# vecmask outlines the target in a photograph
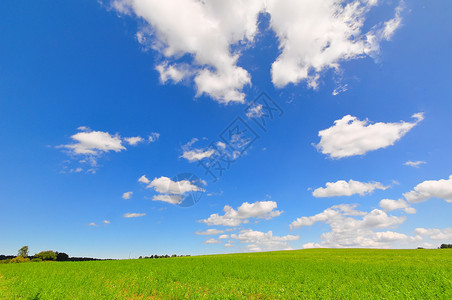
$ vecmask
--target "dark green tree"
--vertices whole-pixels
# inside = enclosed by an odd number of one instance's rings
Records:
[[[67,261],[69,259],[69,255],[63,252],[56,252],[56,260],[59,261]]]

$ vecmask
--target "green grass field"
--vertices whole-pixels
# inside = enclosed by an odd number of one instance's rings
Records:
[[[365,298],[380,299],[452,299],[452,250],[379,250],[357,249],[313,249],[305,250],[259,253],[220,255],[158,259],[79,262],[53,262],[10,264],[0,265],[0,298],[5,299],[168,299],[197,298],[224,299],[285,299],[306,298],[361,299]]]

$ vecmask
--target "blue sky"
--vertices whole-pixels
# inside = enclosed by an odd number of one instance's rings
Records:
[[[77,256],[124,258],[156,254],[199,254],[323,247],[362,247],[393,248],[434,247],[452,240],[451,113],[452,26],[449,19],[452,7],[448,1],[327,1],[310,3],[303,1],[197,1],[193,0],[151,1],[140,0],[86,1],[3,1],[0,5],[0,209],[0,253],[13,254],[23,245],[29,245],[31,253],[51,249]],[[213,166],[220,156],[233,162],[216,181],[199,164]],[[237,119],[252,130],[240,135],[229,125]],[[276,104],[282,110],[271,119],[265,103]],[[202,195],[194,206],[180,207],[193,194]],[[257,138],[251,144],[245,135],[252,133]],[[254,122],[266,120],[265,131]],[[263,91],[272,101],[261,102]]]

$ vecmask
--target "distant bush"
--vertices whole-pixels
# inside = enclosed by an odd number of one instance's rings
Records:
[[[41,251],[33,257],[38,258],[44,261],[53,261],[57,259],[57,255],[54,251],[48,250],[50,251]]]
[[[38,258],[35,258],[31,259],[31,262],[42,262],[42,259]]]
[[[441,244],[440,249],[451,249],[452,248],[452,244]]]
[[[0,264],[5,264],[10,263],[11,259],[3,259],[5,260],[0,260]]]
[[[31,260],[28,258],[26,258],[19,256],[16,257],[10,260],[10,263],[21,263],[28,262]]]
[[[69,259],[69,255],[63,252],[56,252],[56,260],[59,261],[67,261]]]

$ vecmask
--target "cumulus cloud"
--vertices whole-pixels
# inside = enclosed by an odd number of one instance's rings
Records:
[[[108,220],[104,220],[103,223],[108,225],[109,223],[110,225],[110,221]]]
[[[123,193],[122,198],[128,200],[126,199],[130,199],[132,197],[133,193],[134,192],[131,191]]]
[[[118,134],[112,135],[108,132],[96,131],[81,131],[71,136],[71,139],[74,140],[74,143],[60,146],[70,150],[74,154],[81,154],[98,155],[103,152],[108,152],[110,151],[119,152],[127,149],[122,145],[122,140]]]
[[[158,195],[154,195],[152,199],[152,201],[160,201],[172,204],[177,204],[181,203],[182,199],[183,199],[181,195],[172,195],[164,194],[160,194]]]
[[[365,183],[357,181],[351,180],[348,181],[340,180],[336,182],[327,182],[325,188],[321,187],[316,189],[312,193],[314,197],[320,198],[323,197],[346,196],[351,196],[355,194],[358,194],[362,196],[366,194],[372,193],[376,189],[386,190],[385,189],[389,188],[385,186],[378,182],[373,182]]]
[[[137,136],[138,137],[132,137],[124,138],[124,141],[128,143],[130,145],[134,146],[144,141],[145,140],[141,137]]]
[[[146,215],[146,213],[126,213],[122,216],[125,218],[133,218],[142,217]]]
[[[223,245],[225,246],[223,247],[234,247],[233,243],[230,241],[229,241]]]
[[[145,21],[145,24],[136,36],[138,41],[147,48],[151,48],[163,55],[163,62],[158,62],[156,68],[160,74],[160,80],[164,83],[168,81],[179,82],[186,78],[193,78],[198,95],[206,94],[221,103],[244,102],[243,88],[251,83],[251,76],[245,69],[237,65],[243,50],[253,46],[254,39],[258,31],[258,15],[267,12],[271,17],[270,26],[277,36],[281,53],[271,67],[272,80],[275,86],[283,87],[291,83],[296,84],[304,80],[312,89],[317,87],[321,73],[328,69],[339,70],[341,62],[374,54],[379,51],[380,43],[385,40],[390,40],[396,30],[401,24],[402,4],[396,9],[394,18],[378,23],[366,33],[363,29],[367,14],[378,1],[372,0],[362,0],[342,1],[334,0],[312,1],[287,0],[283,1],[271,0],[235,0],[227,1],[169,0],[165,1],[151,0],[112,0],[113,6],[119,13],[133,15]]]
[[[422,164],[426,164],[426,162],[424,161],[408,161],[403,164],[405,165],[417,168]]]
[[[156,192],[164,194],[175,194],[179,195],[183,194],[187,192],[198,191],[205,191],[195,184],[186,179],[179,181],[174,181],[167,177],[161,176],[162,177],[156,178],[148,184],[147,188],[154,188]]]
[[[97,224],[93,222],[88,224],[90,226],[97,226]]]
[[[394,32],[400,24],[393,20],[400,20],[401,9],[397,10],[395,18],[389,21],[388,25],[382,26],[378,24],[368,33],[363,33],[362,29],[368,12],[378,1],[339,1],[335,0],[315,1],[307,1],[289,0],[285,1],[269,0],[267,10],[271,16],[271,26],[278,38],[280,47],[282,51],[280,55],[272,65],[271,71],[273,84],[278,87],[282,87],[290,83],[306,82],[310,88],[317,88],[321,72],[328,69],[339,69],[341,61],[359,58],[368,55],[373,55],[382,40],[390,40],[389,28]],[[386,30],[387,34],[382,34]]]
[[[150,180],[144,175],[142,175],[138,180],[138,182],[146,184],[149,184],[150,182]]]
[[[438,229],[432,228],[428,229],[422,228],[415,228],[415,233],[422,236],[426,236],[432,240],[443,241],[451,241],[452,239],[452,228]]]
[[[230,237],[231,239],[235,239],[241,243],[248,244],[244,250],[251,251],[259,251],[282,250],[291,250],[292,248],[288,242],[299,240],[299,236],[292,235],[280,236],[274,236],[272,230],[265,233],[260,231],[255,231],[250,229],[246,229],[241,231],[237,234],[231,234]]]
[[[344,116],[342,119],[335,121],[333,126],[327,129],[319,131],[320,142],[315,147],[323,153],[337,159],[358,155],[363,155],[368,152],[394,145],[395,142],[399,140],[416,125],[423,120],[423,113],[418,113],[411,116],[416,120],[412,122],[401,121],[397,123],[385,123],[381,122],[370,124],[368,120],[361,121],[356,117],[349,115]]]
[[[186,159],[190,162],[194,162],[207,158],[211,157],[215,152],[215,150],[213,149],[201,148],[193,148],[193,145],[199,140],[196,138],[194,138],[182,146],[182,150],[183,154],[179,157]],[[220,148],[223,145],[219,145]]]
[[[103,154],[110,152],[120,152],[126,150],[125,144],[135,146],[145,140],[139,136],[133,137],[122,138],[118,133],[114,134],[110,134],[109,132],[98,131],[94,131],[84,125],[77,128],[79,132],[71,136],[73,143],[57,146],[57,148],[64,149],[77,163],[88,164],[92,167],[86,171],[89,173],[96,173],[97,162],[98,158]],[[84,170],[82,168],[79,167],[70,169],[70,173],[74,172],[78,173]]]
[[[224,230],[212,229],[208,229],[205,231],[197,231],[196,234],[199,235],[215,235],[219,234],[224,233]]]
[[[417,203],[425,201],[431,198],[436,198],[445,200],[447,202],[452,203],[452,175],[450,175],[449,179],[433,180],[428,180],[421,183],[414,187],[415,188],[411,191],[403,194],[407,201],[411,203]]]
[[[188,66],[184,65],[171,65],[167,63],[169,62],[165,62],[155,67],[157,68],[155,69],[159,72],[160,76],[160,80],[163,84],[170,80],[174,82],[175,83],[177,83],[190,76],[192,72],[189,70]]]
[[[208,184],[204,180],[200,179],[192,180],[185,179],[177,181],[174,181],[168,177],[162,176],[158,178],[155,178],[151,181],[144,175],[137,180],[142,183],[147,184],[146,188],[150,189],[154,189],[159,194],[153,196],[152,201],[160,201],[172,204],[180,204],[184,199],[183,195],[187,193],[194,192],[202,192],[206,191],[200,186]]]
[[[224,215],[214,214],[210,215],[207,219],[200,221],[209,225],[232,226],[232,227],[237,226],[243,223],[249,223],[249,218],[264,219],[270,219],[278,216],[283,212],[276,209],[278,204],[274,201],[258,201],[254,203],[245,202],[235,210],[235,209],[228,205],[225,206],[223,210],[225,213]]]
[[[210,150],[198,149],[192,149],[194,150],[185,151],[181,157],[184,158],[190,162],[193,162],[201,160],[205,158],[208,158],[214,154],[216,152],[212,149]]]
[[[384,199],[379,202],[379,206],[385,210],[386,211],[400,210],[404,210],[407,214],[414,214],[416,213],[416,209],[410,206],[407,202],[402,199],[397,200],[385,199]]]
[[[343,247],[357,247],[386,248],[390,247],[395,243],[408,243],[423,240],[417,236],[414,237],[391,231],[376,231],[376,230],[385,228],[392,228],[397,226],[406,220],[405,216],[400,217],[388,215],[384,211],[377,209],[367,212],[359,211],[355,209],[356,205],[341,204],[330,207],[318,214],[312,216],[299,218],[291,223],[290,228],[293,229],[312,225],[318,222],[322,222],[329,225],[331,231],[323,233],[320,237],[321,243],[308,243],[303,246],[304,248],[321,247],[332,247],[336,248]]]
[[[222,243],[222,242],[213,238],[207,240],[203,243],[208,244],[218,244]]]
[[[147,36],[151,35],[151,47],[163,54],[167,61],[176,61],[185,54],[189,54],[192,59],[189,71],[181,72],[182,67],[176,62],[170,64],[166,62],[159,68],[162,79],[171,79],[176,82],[182,80],[186,73],[193,74],[197,90],[197,95],[207,94],[216,100],[223,103],[236,102],[244,102],[244,95],[241,91],[244,86],[250,83],[250,76],[248,72],[236,64],[240,54],[231,52],[231,46],[238,43],[252,41],[257,31],[257,16],[264,6],[262,0],[236,1],[229,1],[225,2],[217,1],[177,0],[160,1],[153,0],[115,0],[112,5],[121,13],[133,13],[147,22],[150,26],[141,31],[139,41],[148,42]]]

